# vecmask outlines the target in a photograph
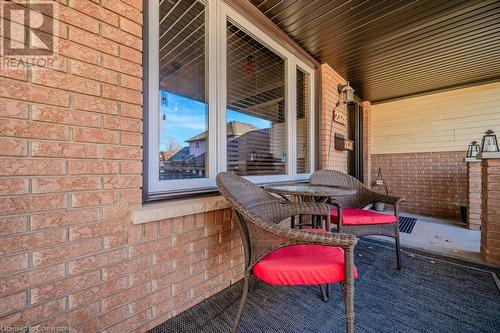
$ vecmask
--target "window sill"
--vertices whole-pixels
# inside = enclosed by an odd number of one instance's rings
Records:
[[[133,224],[140,224],[189,215],[227,208],[230,206],[223,197],[219,195],[220,196],[205,197],[189,199],[184,199],[161,202],[148,203],[140,207],[132,208],[130,217]]]

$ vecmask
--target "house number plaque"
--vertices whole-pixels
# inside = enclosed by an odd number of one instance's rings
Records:
[[[341,124],[345,126],[347,123],[347,119],[346,115],[339,110],[335,110],[334,113],[334,121]]]

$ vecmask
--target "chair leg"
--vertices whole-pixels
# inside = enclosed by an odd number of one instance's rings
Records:
[[[345,308],[346,332],[349,333],[354,333],[354,269],[354,259],[353,248],[346,248],[345,259],[345,280],[343,281],[343,285]]]
[[[249,292],[253,292],[258,281],[259,280],[255,277],[257,276],[252,275],[250,278],[249,285]]]
[[[232,327],[231,333],[236,333],[238,329],[238,326],[244,306],[248,295],[249,287],[249,276],[245,276],[244,281],[243,292],[240,301],[240,303],[237,314]]]
[[[328,302],[330,298],[330,288],[329,284],[322,284],[320,285],[319,285],[321,296],[321,297],[324,302]]]
[[[353,333],[354,331],[354,305],[352,291],[349,289],[352,289],[352,286],[347,286],[345,291],[344,294],[345,305],[346,325],[346,332],[349,333]]]
[[[401,269],[400,256],[400,243],[399,232],[395,238],[396,253],[397,259],[397,269],[399,270]]]

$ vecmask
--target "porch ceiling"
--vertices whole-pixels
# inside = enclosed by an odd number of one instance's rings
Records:
[[[323,63],[327,63],[348,80],[362,99],[375,102],[452,87],[489,81],[500,80],[500,2],[496,0],[450,0],[444,1],[422,0],[349,0],[249,0],[255,6],[318,60]]]

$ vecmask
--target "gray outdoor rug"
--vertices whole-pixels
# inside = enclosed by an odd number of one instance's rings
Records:
[[[357,244],[355,261],[359,274],[355,287],[356,332],[423,332],[427,333],[450,332],[456,333],[463,332],[500,332],[500,292],[494,278],[500,275],[500,270],[457,260],[424,253],[416,250],[404,251],[402,255],[402,271],[395,270],[395,256],[392,248],[377,241],[363,240]],[[260,282],[248,297],[238,332],[319,332],[344,332],[343,300],[339,285],[334,285],[331,302],[325,303],[319,300],[319,287],[272,287]],[[211,333],[229,332],[238,304],[242,286],[239,282],[155,328],[151,332],[186,333],[204,332]]]

